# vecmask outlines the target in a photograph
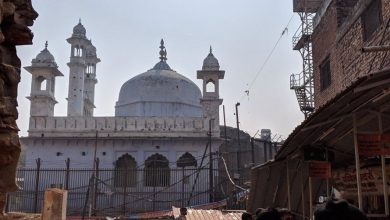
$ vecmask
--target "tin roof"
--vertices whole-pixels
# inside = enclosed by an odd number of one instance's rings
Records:
[[[194,209],[190,208],[188,209],[187,210],[187,214],[185,217],[186,220],[236,220],[240,220],[241,216],[244,211],[228,211],[216,210],[212,210]],[[174,207],[172,208],[174,216],[174,219],[180,219],[180,208]]]

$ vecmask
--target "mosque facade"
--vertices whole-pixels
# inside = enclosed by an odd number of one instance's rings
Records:
[[[219,122],[219,108],[222,103],[219,93],[219,83],[224,77],[224,71],[220,69],[219,63],[211,51],[204,60],[201,70],[197,71],[197,78],[204,83],[201,89],[191,80],[175,71],[167,63],[167,55],[163,40],[161,40],[159,61],[150,69],[130,79],[122,85],[115,107],[115,116],[94,117],[95,101],[95,86],[97,82],[97,65],[100,61],[97,55],[95,46],[88,40],[84,26],[80,22],[73,29],[73,34],[66,40],[70,44],[69,77],[69,84],[67,102],[67,116],[54,116],[56,78],[63,76],[47,46],[33,59],[31,65],[24,68],[32,75],[31,93],[28,98],[31,102],[28,136],[20,139],[25,152],[25,168],[36,168],[38,162],[41,169],[50,168],[64,168],[64,160],[70,159],[69,168],[95,168],[98,158],[100,169],[113,169],[111,185],[142,188],[154,187],[166,187],[174,183],[170,170],[181,168],[198,168],[203,158],[203,165],[208,163],[209,157],[203,157],[207,143],[212,142],[210,152],[216,152],[221,143]],[[141,169],[145,172],[153,167],[161,170],[157,173],[127,173],[133,169]],[[42,188],[47,188],[58,182],[41,177]],[[206,179],[200,178],[197,184],[206,187],[210,184]],[[77,188],[77,183],[70,181],[66,187]],[[191,180],[186,188],[191,189]],[[119,174],[118,170],[127,171]],[[90,177],[85,175],[86,182]],[[26,182],[24,184],[35,184]]]

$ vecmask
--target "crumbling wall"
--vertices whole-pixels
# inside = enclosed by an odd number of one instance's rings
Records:
[[[15,181],[16,168],[20,152],[21,151],[18,134],[19,129],[16,124],[16,120],[18,116],[17,108],[17,87],[20,80],[20,72],[21,64],[16,52],[16,46],[32,44],[33,35],[28,27],[31,26],[38,15],[33,8],[30,0],[0,0],[0,219],[2,218],[6,195],[7,192],[15,191],[17,188]]]

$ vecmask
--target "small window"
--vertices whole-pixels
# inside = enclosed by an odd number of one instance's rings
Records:
[[[206,83],[206,92],[215,92],[215,85],[214,81],[210,80]]]
[[[39,76],[35,79],[36,81],[37,86],[40,91],[46,91],[47,87],[47,79],[42,76]]]
[[[366,42],[377,29],[381,24],[382,22],[381,5],[381,1],[379,0],[374,0],[365,10],[362,15],[363,33],[363,38]]]
[[[320,66],[320,87],[321,91],[325,90],[327,88],[331,85],[331,75],[330,60],[328,56],[322,63]]]

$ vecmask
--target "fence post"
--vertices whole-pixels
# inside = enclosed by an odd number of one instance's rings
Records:
[[[155,211],[155,207],[156,191],[156,185],[157,177],[156,177],[157,175],[155,163],[155,160],[153,160],[153,199],[152,203],[153,211]]]
[[[126,216],[126,199],[127,189],[128,173],[128,168],[129,167],[125,166],[125,177],[123,187],[123,215]]]
[[[9,206],[10,200],[9,202],[10,198],[10,193],[8,193],[10,192],[6,193],[6,197],[5,204],[6,202],[5,209],[5,213],[8,213],[9,211]]]
[[[99,158],[96,158],[95,163],[95,168],[94,172],[95,172],[94,176],[95,176],[94,180],[93,197],[92,206],[93,212],[95,215],[96,209],[97,192],[98,181],[97,181],[99,177]]]
[[[37,213],[38,203],[39,190],[39,186],[40,172],[41,160],[39,157],[36,161],[37,165],[36,176],[35,188],[34,201],[33,207],[34,213]]]
[[[182,205],[181,205],[183,209],[185,207],[184,196],[184,190],[185,184],[184,186],[185,178],[186,178],[185,175],[185,166],[183,166],[182,169],[182,196],[181,194]]]
[[[70,167],[70,158],[67,158],[66,162],[66,166],[65,181],[65,188],[67,191],[69,187],[69,183]]]

